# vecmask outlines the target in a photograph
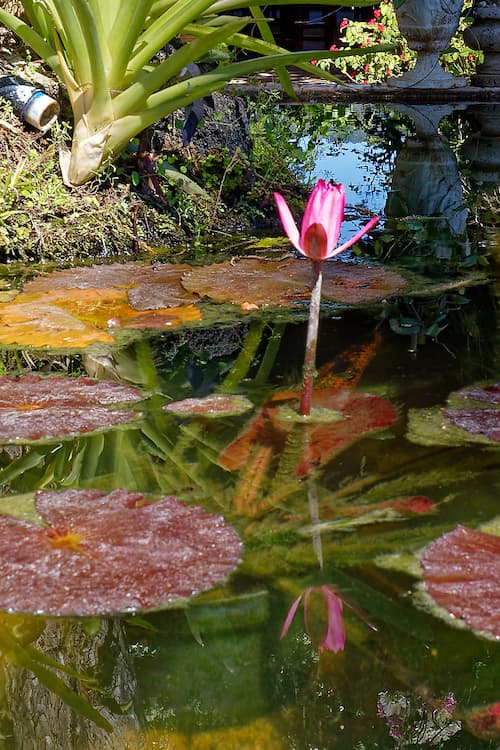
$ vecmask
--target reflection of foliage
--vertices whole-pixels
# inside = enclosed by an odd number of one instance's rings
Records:
[[[456,703],[454,696],[449,693],[442,701],[434,701],[434,705],[430,705],[416,695],[409,698],[399,693],[393,694],[386,692],[380,692],[378,703],[378,716],[385,719],[388,727],[390,736],[395,740],[395,747],[406,749],[412,747],[421,748],[423,744],[433,747],[441,747],[448,739],[461,730],[461,721],[453,721],[453,714]]]
[[[469,299],[458,291],[429,298],[405,297],[394,298],[385,307],[383,313],[383,319],[388,320],[391,330],[398,334],[410,337],[410,347],[412,351],[416,351],[417,347],[425,343],[427,336],[433,340],[437,339],[439,335],[449,324],[449,315],[462,310],[463,306],[469,303]]]

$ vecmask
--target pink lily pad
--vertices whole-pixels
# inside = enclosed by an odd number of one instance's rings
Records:
[[[444,416],[454,425],[462,429],[471,434],[477,435],[478,434],[483,435],[495,442],[500,442],[500,409],[479,409],[448,409],[444,411]]]
[[[241,550],[241,542],[236,532],[219,516],[207,513],[202,508],[184,505],[172,496],[147,504],[142,495],[119,489],[106,495],[97,491],[69,489],[63,492],[36,492],[36,508],[47,527],[0,515],[0,532],[3,542],[0,548],[0,609],[16,612],[56,615],[92,616],[153,609],[209,588],[226,577],[237,564]]]
[[[435,601],[455,616],[463,619],[469,627],[500,637],[500,589],[498,583],[500,579],[500,537],[458,525],[456,529],[442,536],[426,547],[422,559],[425,585],[428,592]]]
[[[181,401],[174,402],[164,405],[163,409],[180,416],[202,416],[208,418],[212,418],[228,416],[236,416],[245,413],[253,408],[253,404],[245,397],[240,395],[218,394],[214,394],[209,396],[201,398],[188,398]]]
[[[457,395],[468,399],[496,404],[500,404],[500,383],[496,383],[485,387],[475,386],[459,391]]]
[[[33,373],[22,377],[0,376],[0,443],[19,443],[77,435],[126,423],[138,416],[136,411],[109,408],[143,400],[144,396],[139,390],[113,381],[101,381],[84,377],[50,376],[44,377]]]

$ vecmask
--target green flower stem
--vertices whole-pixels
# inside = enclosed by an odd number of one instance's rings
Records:
[[[318,332],[320,307],[322,284],[322,261],[313,260],[313,287],[311,295],[310,307],[303,374],[303,386],[300,404],[300,415],[305,416],[310,415],[312,399],[313,384],[316,371],[316,355]]]

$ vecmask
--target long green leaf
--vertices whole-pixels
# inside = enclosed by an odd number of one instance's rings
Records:
[[[177,0],[177,2],[151,24],[138,40],[135,54],[130,61],[127,75],[124,82],[127,86],[133,80],[158,51],[182,32],[186,24],[196,21],[206,10],[213,0]]]
[[[269,21],[265,19],[260,6],[250,6],[250,10],[260,32],[262,40],[275,46],[276,43],[269,24]],[[286,94],[292,98],[296,97],[292,82],[289,73],[285,67],[277,67],[276,71],[282,87]]]
[[[112,51],[112,63],[109,78],[109,83],[111,90],[121,90],[125,73],[137,41],[145,26],[145,22],[150,10],[152,0],[123,0],[120,14],[111,28],[109,39],[109,46]]]
[[[107,74],[110,64],[109,52],[104,35],[104,29],[99,27],[100,19],[95,16],[86,0],[72,0],[75,11],[81,30],[90,63],[92,90],[92,102],[86,114],[95,128],[104,123],[109,122],[111,115],[111,99]]]
[[[80,25],[71,0],[45,0],[57,33],[62,41],[64,48],[64,55],[67,66],[71,70],[76,82],[80,87],[91,85],[91,66],[87,49]],[[61,77],[65,80],[64,73]]]
[[[182,46],[156,67],[143,73],[126,91],[116,97],[114,101],[114,111],[117,118],[136,111],[145,106],[146,99],[155,93],[168,81],[178,76],[181,71],[190,63],[200,58],[209,50],[244,27],[248,23],[249,18],[236,18],[230,23],[220,28],[216,29],[188,44]],[[194,24],[189,27],[194,30]]]
[[[10,29],[43,59],[54,71],[58,76],[62,78],[62,74],[59,59],[54,47],[53,47],[34,29],[26,23],[12,14],[0,8],[0,22],[6,27]]]

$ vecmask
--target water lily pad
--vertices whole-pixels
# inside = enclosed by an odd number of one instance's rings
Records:
[[[157,608],[179,598],[184,598],[211,587],[228,575],[238,562],[242,544],[238,535],[221,517],[206,513],[203,509],[183,504],[173,497],[164,497],[154,503],[145,503],[142,495],[116,490],[107,495],[96,491],[71,489],[63,492],[36,492],[36,509],[46,525],[39,525],[0,515],[0,532],[3,542],[0,548],[0,609],[16,612],[79,616],[113,614]]]
[[[0,376],[0,420],[1,426],[0,443],[22,443],[78,435],[129,422],[138,416],[136,411],[106,408],[111,405],[120,406],[134,402],[141,401],[144,397],[139,390],[111,381],[99,381],[84,377],[51,376],[45,377],[33,373],[19,378],[8,376]]]
[[[174,402],[164,405],[163,409],[180,416],[200,416],[208,418],[214,418],[228,416],[236,416],[245,413],[253,408],[252,402],[244,396],[238,395],[215,394],[201,398],[188,398],[181,401]]]
[[[259,306],[290,306],[309,301],[313,281],[311,263],[306,260],[293,259],[277,260],[243,258],[236,262],[228,261],[215,265],[192,268],[183,275],[182,284],[189,291],[219,302],[229,302],[241,305],[253,304]],[[405,279],[397,273],[381,266],[365,265],[335,261],[323,264],[323,297],[341,303],[354,304],[375,301],[400,291],[407,285]]]
[[[0,304],[0,343],[35,348],[48,347],[60,349],[71,348],[83,348],[95,343],[114,343],[117,329],[154,328],[167,328],[202,319],[200,311],[194,305],[187,305],[150,310],[137,310],[129,304],[126,290],[108,288],[65,288],[40,291],[21,292],[12,302]]]
[[[428,594],[440,605],[456,617],[462,618],[469,627],[479,631],[484,631],[500,639],[500,589],[498,583],[500,576],[500,537],[458,525],[456,529],[440,537],[425,548],[422,558],[423,576]]]
[[[500,404],[500,383],[484,386],[474,386],[451,393],[448,399],[446,407],[438,407],[409,411],[408,439],[423,445],[451,445],[456,446],[472,443],[478,443],[497,447],[500,440],[500,409],[495,406]]]
[[[24,285],[23,289],[26,293],[70,289],[112,289],[125,290],[129,302],[136,310],[148,310],[169,307],[175,307],[194,302],[199,298],[195,295],[191,294],[180,284],[181,275],[191,268],[188,264],[160,264],[115,263],[107,265],[102,264],[61,270],[37,277]]]
[[[500,702],[496,702],[491,704],[477,707],[466,714],[466,724],[469,731],[475,736],[485,740],[500,740]]]

